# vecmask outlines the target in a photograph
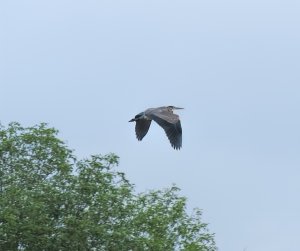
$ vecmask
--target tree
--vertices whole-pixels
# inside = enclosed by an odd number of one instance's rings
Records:
[[[76,250],[141,251],[145,250],[162,251],[175,250],[198,251],[216,251],[213,235],[208,232],[206,224],[201,222],[201,211],[196,209],[192,215],[186,214],[186,198],[178,195],[179,188],[173,186],[168,189],[136,194],[132,184],[128,181],[123,173],[117,171],[118,158],[115,154],[103,155],[94,155],[87,159],[77,160],[73,153],[64,142],[57,138],[58,131],[43,124],[26,128],[17,123],[12,123],[5,127],[0,124],[0,250],[28,250],[32,251],[51,250]]]

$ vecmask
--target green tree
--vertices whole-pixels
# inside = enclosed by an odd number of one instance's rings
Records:
[[[32,251],[51,250],[69,250],[142,251],[146,250],[161,251],[175,250],[198,251],[216,251],[213,235],[208,232],[206,224],[202,223],[200,210],[195,210],[191,216],[186,213],[186,199],[178,194],[178,188],[174,186],[168,189],[136,194],[132,184],[126,179],[124,174],[115,170],[118,163],[118,157],[113,154],[103,156],[96,155],[84,160],[77,160],[70,149],[57,136],[57,130],[50,128],[45,124],[25,128],[17,123],[11,123],[6,127],[0,126],[0,250],[28,250]]]

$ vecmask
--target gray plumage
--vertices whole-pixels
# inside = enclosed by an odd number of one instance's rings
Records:
[[[152,119],[163,128],[171,144],[174,149],[179,150],[182,146],[182,130],[180,120],[178,115],[173,113],[173,110],[180,109],[184,109],[179,107],[171,106],[163,106],[165,107],[150,108],[145,111],[138,114],[132,119],[128,122],[136,122],[135,130],[137,139],[141,141],[147,133],[151,124]]]

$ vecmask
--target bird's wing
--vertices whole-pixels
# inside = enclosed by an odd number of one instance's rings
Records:
[[[136,136],[139,141],[141,141],[143,138],[147,133],[151,124],[151,120],[141,119],[136,121],[135,132],[136,130]]]
[[[151,119],[152,119],[160,125],[164,130],[173,148],[177,150],[181,148],[182,146],[182,132],[181,123],[178,115],[165,111],[163,111],[159,113],[152,113],[151,115]]]

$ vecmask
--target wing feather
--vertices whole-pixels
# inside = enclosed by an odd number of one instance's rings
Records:
[[[164,130],[170,142],[172,147],[177,150],[179,150],[182,146],[182,132],[181,123],[178,115],[174,114],[170,112],[164,112],[153,114],[151,114],[151,119],[152,119],[160,125]]]
[[[143,138],[147,133],[151,124],[151,120],[141,119],[139,120],[137,120],[136,123],[135,130],[137,139],[138,139],[140,142]]]

